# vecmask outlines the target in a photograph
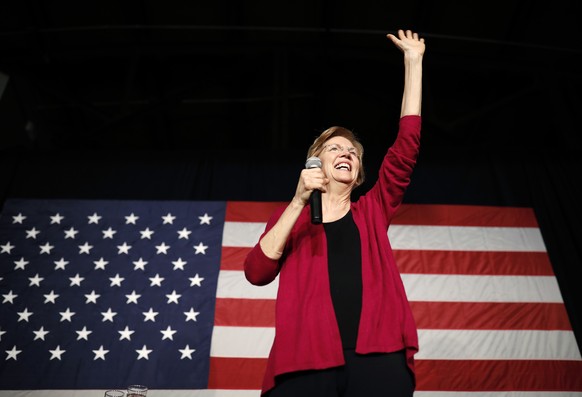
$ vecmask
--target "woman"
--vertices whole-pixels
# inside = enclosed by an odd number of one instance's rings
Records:
[[[260,240],[247,256],[245,263],[245,276],[254,285],[266,285],[280,275],[276,307],[276,334],[269,358],[262,391],[271,397],[296,396],[412,396],[414,388],[414,354],[418,349],[417,331],[402,282],[396,266],[387,236],[387,228],[401,202],[417,158],[420,135],[422,60],[425,48],[424,41],[415,32],[398,30],[398,37],[390,34],[386,36],[404,53],[405,79],[399,134],[384,158],[376,184],[354,203],[350,199],[351,191],[363,182],[362,146],[350,131],[340,127],[333,127],[323,132],[309,149],[308,157],[319,156],[323,167],[302,170],[293,201],[273,214]],[[316,188],[322,192],[323,224],[315,225],[310,222],[309,197]]]

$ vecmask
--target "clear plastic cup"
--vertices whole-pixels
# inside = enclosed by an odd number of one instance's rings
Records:
[[[104,395],[104,397],[123,397],[125,396],[125,392],[121,390],[107,390]]]
[[[146,386],[140,385],[130,385],[129,387],[128,385],[127,393],[126,397],[146,397],[147,395],[148,388]]]

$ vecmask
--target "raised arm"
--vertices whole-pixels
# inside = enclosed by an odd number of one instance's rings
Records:
[[[418,34],[408,30],[407,31],[399,30],[398,37],[388,33],[387,37],[404,53],[405,76],[401,112],[401,117],[409,115],[421,115],[422,91],[422,60],[425,49],[424,38],[419,38]]]

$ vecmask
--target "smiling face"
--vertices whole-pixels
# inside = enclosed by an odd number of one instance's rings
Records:
[[[343,183],[350,183],[352,188],[356,187],[362,184],[365,178],[363,160],[364,148],[352,131],[343,127],[337,126],[333,126],[322,132],[314,141],[308,150],[307,154],[307,158],[314,156],[320,157],[323,163],[325,158],[330,162],[321,165],[328,178]],[[336,148],[331,147],[335,143]]]
[[[358,176],[360,171],[360,160],[358,156],[358,151],[350,140],[341,136],[334,136],[325,142],[318,156],[322,162],[322,168],[327,177],[332,181],[347,185],[353,188],[357,185]]]

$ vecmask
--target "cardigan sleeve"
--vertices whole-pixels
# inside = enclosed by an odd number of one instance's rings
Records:
[[[274,260],[266,256],[259,243],[265,234],[272,228],[279,218],[284,210],[284,206],[275,211],[267,223],[265,230],[260,237],[257,243],[246,256],[244,264],[244,272],[246,278],[251,284],[261,286],[266,285],[273,281],[277,276],[280,270],[279,260]]]
[[[383,160],[379,174],[378,180],[369,193],[378,200],[383,211],[383,216],[387,227],[392,218],[401,204],[418,156],[420,141],[421,117],[409,115],[401,118],[399,124],[399,131],[395,141],[388,151]]]

